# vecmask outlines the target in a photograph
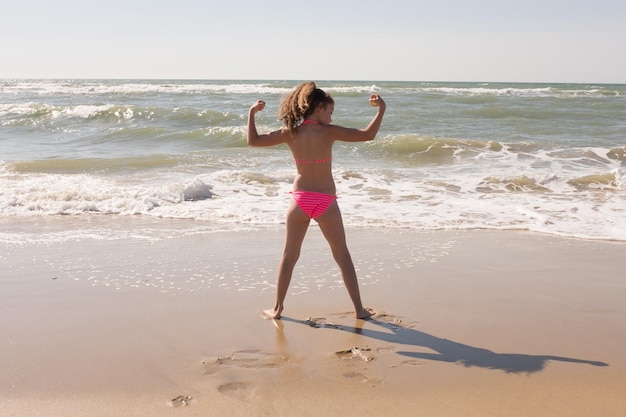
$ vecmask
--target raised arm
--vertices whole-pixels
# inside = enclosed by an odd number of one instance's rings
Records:
[[[273,146],[285,142],[286,138],[282,131],[276,131],[263,134],[259,134],[256,127],[255,118],[255,114],[261,111],[265,108],[265,102],[261,100],[257,100],[250,108],[248,113],[247,136],[247,144],[250,146]]]
[[[378,95],[373,94],[370,98],[370,103],[378,108],[378,111],[374,117],[365,129],[358,129],[346,128],[338,126],[329,126],[333,129],[331,133],[333,139],[341,141],[353,142],[357,142],[373,140],[380,129],[386,108],[386,104],[382,98]]]

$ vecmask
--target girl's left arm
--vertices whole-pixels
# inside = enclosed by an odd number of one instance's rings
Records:
[[[330,135],[335,140],[351,142],[361,142],[373,140],[377,134],[382,124],[383,117],[386,110],[386,104],[382,98],[378,95],[373,95],[369,98],[372,105],[377,107],[378,111],[366,128],[362,129],[346,128],[334,125],[330,125],[329,128],[332,129]]]

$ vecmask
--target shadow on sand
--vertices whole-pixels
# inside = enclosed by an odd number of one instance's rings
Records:
[[[591,365],[596,366],[608,366],[608,363],[548,355],[533,355],[509,353],[496,353],[486,349],[471,346],[435,336],[410,328],[372,318],[365,321],[358,319],[355,326],[335,325],[326,325],[320,327],[354,333],[369,338],[390,343],[429,349],[434,352],[406,351],[396,351],[397,354],[416,359],[428,360],[462,364],[467,367],[479,367],[487,369],[501,370],[508,373],[532,373],[542,371],[545,367],[547,361],[556,361]],[[311,326],[309,321],[297,320],[283,317],[283,320]],[[365,328],[366,324],[378,326],[382,330]]]

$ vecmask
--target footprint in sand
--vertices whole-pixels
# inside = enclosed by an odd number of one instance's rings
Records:
[[[187,406],[191,403],[192,397],[190,396],[181,395],[169,401],[170,406],[174,407],[178,407]]]
[[[417,326],[417,322],[408,322],[402,318],[394,315],[388,314],[384,312],[375,312],[371,317],[371,319],[378,321],[394,329],[411,329]]]
[[[409,360],[403,361],[399,364],[391,367],[408,366],[422,366],[423,364],[423,362],[413,359]]]
[[[411,322],[399,316],[389,314],[383,311],[377,311],[369,308],[367,309],[372,315],[364,321],[372,320],[374,323],[381,324],[388,328],[393,330],[404,329],[410,329],[415,328],[419,323],[415,321]],[[329,327],[338,328],[341,327],[330,323],[327,319],[321,318],[314,319],[308,318],[305,323],[313,327]],[[345,312],[341,313],[334,313],[332,315],[341,319],[348,318],[352,318],[354,313],[352,312]]]
[[[343,374],[342,377],[346,380],[353,382],[367,382],[369,379],[369,377],[361,373],[357,372],[349,372]]]
[[[252,383],[246,382],[233,382],[218,386],[218,390],[221,394],[242,400],[246,400],[251,397],[253,387]]]
[[[344,380],[352,382],[363,383],[370,381],[370,379],[367,375],[357,372],[347,372],[349,373],[344,373],[342,376]]]
[[[276,368],[288,361],[285,357],[264,353],[259,350],[242,350],[225,357],[218,357],[202,361],[205,371],[205,375],[211,375],[216,373],[222,367],[232,368],[251,369],[253,370],[269,368]]]
[[[368,386],[374,387],[378,386],[383,383],[382,379],[373,378],[366,374],[356,371],[352,371],[350,372],[346,372],[341,375],[341,379],[346,382],[352,383],[370,385]]]
[[[362,348],[356,347],[352,348],[335,352],[338,357],[342,359],[350,359],[357,358],[362,360],[368,362],[374,359],[373,357],[364,352],[369,352],[372,350],[368,347]]]
[[[310,317],[305,320],[305,324],[306,324],[314,328],[334,328],[336,329],[340,327],[332,323],[325,318],[312,318]]]

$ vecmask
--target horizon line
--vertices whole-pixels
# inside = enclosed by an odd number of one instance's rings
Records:
[[[137,77],[8,77],[0,76],[0,81],[28,80],[39,81],[56,81],[71,80],[94,81],[201,81],[239,81],[302,82],[306,81],[325,82],[372,82],[425,83],[448,83],[503,84],[588,84],[611,85],[626,85],[626,82],[600,82],[578,81],[502,81],[470,80],[419,80],[365,79],[349,79],[345,78],[329,79],[323,79],[273,78],[206,78],[184,77],[173,77],[169,78],[159,77],[145,77],[141,78]]]

